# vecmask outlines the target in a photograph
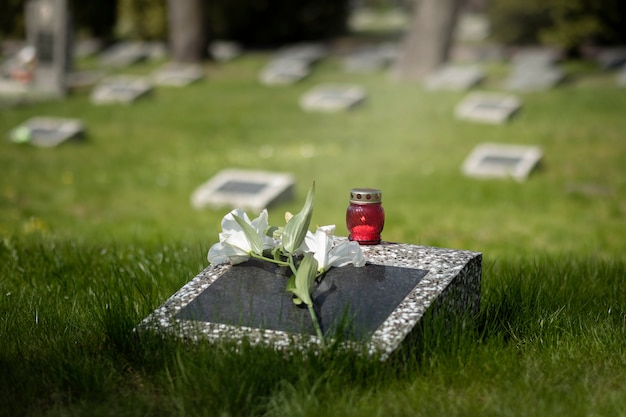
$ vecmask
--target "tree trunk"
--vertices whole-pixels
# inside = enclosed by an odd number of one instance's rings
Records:
[[[431,73],[447,61],[453,38],[459,11],[463,0],[418,0],[410,28],[403,42],[402,50],[391,71],[394,78],[400,80],[419,80]]]
[[[207,54],[206,21],[203,4],[203,0],[167,0],[167,7],[169,28],[168,28],[171,58],[174,62],[185,63],[199,63]]]

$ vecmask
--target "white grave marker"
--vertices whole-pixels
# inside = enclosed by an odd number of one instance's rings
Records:
[[[479,122],[498,124],[506,122],[515,112],[521,108],[521,102],[517,97],[498,93],[476,92],[469,95],[456,106],[455,111],[456,118]]]
[[[476,66],[451,66],[449,65],[442,68],[430,76],[425,81],[425,87],[429,90],[444,90],[461,91],[470,89],[480,83],[485,77],[485,71]]]
[[[263,68],[259,75],[260,82],[265,85],[283,85],[294,84],[310,74],[309,64],[305,61],[294,59],[275,59]]]
[[[200,65],[190,64],[169,63],[153,73],[152,76],[153,81],[156,85],[180,87],[186,86],[198,81],[204,77],[204,70]]]
[[[50,117],[35,117],[28,120],[12,130],[9,136],[12,141],[18,143],[29,143],[38,147],[54,147],[65,141],[72,139],[79,139],[83,137],[84,133],[84,127],[82,122],[77,119],[70,119]]]
[[[130,104],[139,98],[148,94],[152,89],[151,84],[145,79],[139,77],[129,76],[114,76],[104,80],[95,87],[91,94],[91,101],[95,104]]]
[[[242,54],[242,49],[238,42],[221,40],[217,40],[212,42],[209,46],[209,53],[216,61],[221,62],[225,62],[230,61],[236,58]]]
[[[293,199],[293,192],[295,181],[291,174],[249,170],[227,169],[220,172],[196,189],[191,196],[191,203],[194,208],[199,209],[210,207],[215,208],[226,207],[248,209],[259,211],[273,204]]]
[[[120,42],[110,47],[101,54],[99,59],[102,66],[117,68],[123,68],[147,59],[149,51],[143,42]]]
[[[468,176],[483,178],[512,178],[518,181],[524,181],[541,160],[542,154],[540,148],[533,146],[514,145],[504,144],[485,143],[476,147],[464,161],[462,169],[463,173]]]
[[[564,75],[562,70],[553,66],[548,66],[544,67],[530,67],[514,68],[511,74],[505,82],[505,88],[509,90],[518,91],[542,91],[552,88],[564,79]]]
[[[353,108],[354,107],[365,100],[367,96],[365,91],[362,87],[354,85],[328,84],[321,84],[304,94],[300,100],[300,105],[303,110],[310,111],[336,112]]]

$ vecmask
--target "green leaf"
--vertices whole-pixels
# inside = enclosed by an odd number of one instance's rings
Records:
[[[301,262],[294,277],[289,279],[287,285],[286,290],[294,294],[308,306],[312,306],[313,304],[311,297],[311,293],[314,284],[317,271],[318,263],[313,254],[311,253],[307,253]]]
[[[262,255],[263,251],[263,243],[260,237],[252,226],[243,219],[236,215],[233,215],[234,218],[239,225],[242,229],[247,239],[250,244],[252,250],[255,254]]]
[[[314,182],[309,190],[304,206],[301,211],[290,219],[285,226],[282,237],[282,245],[287,253],[294,253],[303,243],[311,221],[313,210],[315,188],[315,184]]]
[[[296,295],[297,289],[295,282],[295,275],[292,275],[289,279],[287,283],[286,289],[288,292],[292,292],[293,294],[292,300],[295,305],[300,305],[304,302]]]

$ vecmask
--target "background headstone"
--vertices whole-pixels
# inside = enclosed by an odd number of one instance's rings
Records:
[[[271,60],[261,71],[259,75],[260,82],[265,85],[284,85],[293,84],[308,76],[310,72],[309,63],[305,60],[285,58]]]
[[[63,142],[73,139],[80,139],[84,137],[84,125],[79,119],[71,119],[51,117],[35,117],[28,120],[15,128],[10,132],[9,136],[12,141],[16,143],[28,143],[34,146],[41,147],[53,147],[57,146]]]
[[[472,121],[496,124],[505,123],[517,111],[521,108],[521,101],[515,96],[498,93],[482,92],[476,92],[470,94],[459,103],[455,109],[455,116],[460,119]]]
[[[215,208],[225,207],[247,209],[259,211],[272,205],[291,200],[294,192],[295,180],[291,174],[264,171],[229,169],[221,171],[209,180],[198,187],[191,196],[191,203],[194,208],[199,209],[210,207]]]
[[[201,65],[176,63],[169,63],[152,73],[152,81],[157,85],[181,87],[186,86],[202,79],[205,73]]]
[[[310,90],[301,97],[300,102],[301,108],[307,111],[336,112],[350,109],[356,106],[365,100],[367,96],[365,91],[362,87],[355,85],[333,84],[321,84]]]
[[[152,86],[149,81],[141,77],[133,76],[126,76],[121,75],[109,77],[103,80],[95,86],[91,93],[91,101],[95,104],[129,104],[146,95],[152,91]]]
[[[533,169],[538,165],[542,158],[542,154],[541,149],[535,146],[488,143],[484,143],[477,146],[468,156],[464,162],[462,168],[463,173],[468,176],[483,178],[512,178],[518,181],[524,181]]]
[[[28,43],[34,47],[36,52],[36,62],[34,74],[33,85],[36,91],[42,94],[63,97],[66,93],[66,75],[72,65],[71,59],[72,55],[71,48],[73,44],[70,19],[68,13],[67,0],[30,0],[26,7],[26,22]]]
[[[424,86],[429,90],[441,90],[462,91],[467,90],[479,84],[485,77],[485,72],[479,66],[465,66],[447,65],[426,78]]]

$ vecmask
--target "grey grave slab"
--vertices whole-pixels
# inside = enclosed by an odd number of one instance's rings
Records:
[[[537,68],[550,67],[556,64],[562,58],[562,52],[558,49],[546,47],[528,47],[517,49],[513,54],[511,60],[512,65],[517,68]]]
[[[120,42],[111,46],[100,54],[99,61],[101,66],[116,68],[125,68],[148,58],[149,51],[146,48],[144,43],[135,41],[136,42]]]
[[[541,148],[534,146],[514,145],[508,144],[484,143],[477,146],[468,156],[464,162],[462,168],[463,173],[468,176],[482,178],[512,178],[518,181],[522,181],[526,180],[531,171],[538,165],[542,158]]]
[[[348,347],[378,355],[384,361],[402,347],[416,341],[419,334],[418,326],[427,311],[432,310],[444,315],[448,322],[466,313],[473,314],[479,311],[482,254],[474,252],[387,242],[378,245],[361,246],[367,263],[362,269],[351,266],[331,269],[313,291],[313,300],[322,329],[328,338],[341,337]],[[248,340],[253,344],[266,346],[285,351],[318,347],[320,342],[313,330],[307,310],[294,306],[290,295],[284,290],[287,277],[284,270],[266,262],[249,261],[238,265],[210,265],[185,285],[137,326],[137,331],[150,331],[170,334],[190,340],[211,342]],[[342,321],[346,325],[340,333],[337,327]],[[346,241],[346,237],[336,237],[337,241]]]
[[[606,48],[600,51],[597,55],[596,59],[601,68],[606,70],[610,70],[618,68],[626,64],[626,46],[615,46],[617,47]]]
[[[485,77],[485,73],[483,69],[478,66],[465,66],[447,65],[437,71],[431,75],[427,77],[424,84],[426,89],[431,90],[441,90],[462,91],[470,89],[480,83]]]
[[[28,44],[35,47],[36,63],[34,67],[33,88],[38,93],[62,98],[66,93],[66,74],[72,66],[72,38],[70,17],[69,17],[67,0],[31,0],[26,5],[26,29]]]
[[[220,40],[216,40],[211,42],[209,46],[209,52],[211,56],[214,59],[219,62],[227,62],[232,60],[238,57],[242,54],[242,48],[240,44],[234,41]]]
[[[323,58],[328,54],[327,49],[323,44],[317,43],[299,43],[301,44],[288,45],[281,48],[275,53],[275,59],[282,59],[299,60],[307,63],[312,64]]]
[[[204,78],[205,72],[201,65],[173,63],[168,63],[161,68],[155,71],[152,75],[152,79],[155,85],[181,87],[186,86],[196,82]]]
[[[67,87],[71,89],[75,89],[92,87],[104,78],[105,74],[103,71],[97,70],[85,70],[81,71],[77,71],[71,72],[67,75]]]
[[[101,51],[103,47],[103,43],[100,39],[92,38],[82,38],[75,41],[73,51],[75,57],[82,58],[93,56],[97,54]]]
[[[300,99],[300,105],[303,110],[308,111],[333,112],[343,111],[353,108],[364,101],[367,96],[364,88],[356,85],[342,84],[332,84],[322,84],[315,87],[304,94]]]
[[[384,55],[381,51],[375,48],[371,48],[369,49],[359,50],[352,53],[345,57],[343,61],[343,68],[349,72],[373,72],[383,70],[389,63],[389,58]]]
[[[80,139],[84,137],[84,125],[80,120],[76,119],[49,117],[35,117],[28,120],[15,128],[10,132],[9,137],[13,142],[20,143],[28,143],[34,146],[48,148],[57,146],[66,141],[76,139]]]
[[[283,58],[271,60],[259,73],[259,81],[265,85],[288,85],[296,83],[309,75],[310,71],[309,64],[305,61],[297,59]]]
[[[564,78],[564,74],[562,70],[555,66],[546,66],[544,67],[530,67],[514,68],[509,76],[505,81],[504,85],[505,89],[515,91],[543,91],[552,88],[561,82]]]
[[[455,107],[455,116],[460,119],[464,120],[495,124],[502,124],[509,120],[510,117],[521,108],[521,101],[515,96],[506,94],[487,92],[473,92],[466,97]]]
[[[295,181],[292,175],[284,173],[251,170],[227,169],[220,172],[194,190],[191,199],[191,205],[197,209],[226,207],[248,209],[259,211],[272,205],[288,201],[293,198]]]
[[[91,100],[93,104],[129,104],[146,95],[152,91],[152,86],[149,81],[141,77],[119,75],[106,78],[95,86],[91,93]]]

